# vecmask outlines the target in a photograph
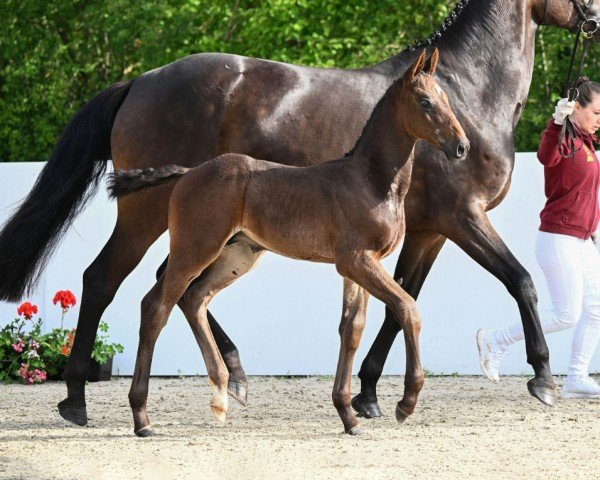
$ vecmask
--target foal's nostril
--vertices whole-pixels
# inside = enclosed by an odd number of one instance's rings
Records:
[[[467,148],[463,142],[459,142],[457,148],[456,153],[458,158],[464,158],[462,157],[466,154]]]

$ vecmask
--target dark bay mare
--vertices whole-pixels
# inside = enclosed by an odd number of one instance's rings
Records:
[[[168,211],[168,226],[170,237],[170,255],[165,271],[142,301],[140,339],[132,384],[129,396],[136,435],[145,437],[153,434],[146,408],[152,357],[156,341],[173,308],[185,293],[192,281],[217,259],[230,238],[241,232],[255,242],[255,250],[269,250],[292,258],[331,263],[344,278],[344,303],[339,330],[341,345],[332,398],[347,434],[360,434],[360,426],[351,406],[350,384],[354,354],[359,345],[365,322],[365,311],[369,294],[383,301],[393,313],[405,333],[406,357],[405,393],[396,410],[399,422],[413,413],[424,379],[418,344],[421,321],[414,301],[382,267],[379,260],[391,253],[402,240],[405,232],[404,199],[410,183],[415,142],[420,138],[444,152],[448,160],[462,160],[469,150],[468,141],[450,106],[446,95],[432,76],[438,61],[437,48],[428,61],[424,51],[402,77],[393,83],[376,106],[351,155],[309,167],[286,167],[284,158],[275,163],[233,153],[223,155],[192,169],[176,166],[142,170],[115,171],[109,182],[110,195],[117,198],[178,179],[171,196]],[[213,393],[211,408],[216,417],[224,423],[228,407],[228,372],[209,327],[207,313],[210,300],[229,283],[207,284],[197,304],[197,323],[192,326],[203,355]]]
[[[26,290],[33,287],[49,255],[97,185],[111,155],[116,169],[159,167],[175,159],[188,168],[223,153],[235,152],[292,165],[311,165],[345,154],[355,143],[377,101],[418,55],[408,49],[378,64],[357,70],[318,69],[224,54],[196,54],[104,90],[81,109],[71,121],[28,197],[0,233],[0,300],[18,301]],[[504,284],[518,305],[524,327],[528,362],[533,366],[536,377],[528,382],[529,392],[547,404],[554,403],[554,385],[548,362],[548,351],[538,322],[536,290],[527,271],[520,265],[489,222],[486,212],[500,203],[508,192],[514,159],[514,131],[527,97],[533,69],[535,34],[540,23],[573,30],[580,16],[573,2],[583,4],[584,0],[475,0],[457,3],[456,20],[444,22],[442,35],[433,39],[443,57],[436,79],[447,95],[472,145],[467,161],[449,165],[442,155],[424,143],[416,147],[412,186],[406,198],[407,233],[394,275],[408,293],[415,298],[447,237]],[[117,224],[108,242],[84,274],[78,332],[65,374],[69,397],[58,406],[63,417],[80,425],[86,424],[85,385],[94,338],[102,314],[112,300],[119,286],[140,261],[149,247],[167,229],[167,206],[172,186],[168,184],[119,199]],[[361,392],[352,404],[362,415],[380,416],[375,387],[399,327],[389,312],[382,328],[360,370]],[[233,239],[224,249],[221,256],[197,281],[208,275],[243,274],[256,262],[251,246],[241,237]],[[230,374],[230,391],[244,401],[246,380],[235,345],[209,314],[211,328]],[[195,321],[193,283],[179,304],[190,322]],[[590,17],[599,18],[598,1],[587,11]]]

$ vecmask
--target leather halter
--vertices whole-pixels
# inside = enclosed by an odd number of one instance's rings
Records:
[[[585,35],[589,38],[598,30],[599,24],[597,20],[588,18],[586,14],[589,8],[593,5],[595,0],[588,0],[583,6],[576,0],[569,0],[572,2],[580,17],[580,21],[578,24],[579,31],[583,31]],[[546,24],[546,19],[548,7],[548,0],[544,0],[544,8],[542,18],[539,24],[540,26]]]

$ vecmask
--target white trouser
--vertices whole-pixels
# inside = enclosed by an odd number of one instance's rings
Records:
[[[551,317],[541,319],[541,324],[544,334],[563,330],[575,326],[572,342],[570,363],[568,369],[568,375],[588,375],[589,365],[600,336],[600,254],[591,240],[584,240],[570,236],[539,231],[535,247],[537,260],[545,276],[553,306],[553,313]],[[499,345],[506,348],[513,343],[524,339],[522,323],[516,323],[506,328],[494,331],[493,337]]]

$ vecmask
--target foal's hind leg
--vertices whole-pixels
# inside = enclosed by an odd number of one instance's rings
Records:
[[[368,418],[378,417],[382,415],[377,399],[376,388],[384,367],[385,362],[395,339],[401,328],[398,322],[387,306],[384,322],[367,355],[363,361],[358,375],[361,381],[361,392],[352,399],[352,405],[358,415]],[[404,288],[406,292],[416,300],[422,286],[445,241],[445,237],[433,232],[407,232],[394,274],[394,279]]]
[[[244,242],[236,242],[223,251],[217,260],[211,264],[199,278],[199,281],[186,291],[183,299],[189,312],[195,312],[188,320],[200,347],[206,365],[210,383],[213,390],[213,398],[211,402],[211,410],[218,420],[225,421],[228,408],[228,373],[210,328],[207,316],[208,304],[216,294],[239,278],[244,273],[250,271],[262,255],[262,251],[254,253],[251,246]],[[231,270],[233,263],[239,275],[232,275]]]
[[[336,266],[340,274],[351,279],[367,290],[372,295],[384,302],[392,311],[404,332],[406,351],[406,367],[404,396],[397,406],[396,415],[398,422],[403,422],[414,410],[419,393],[423,386],[424,376],[419,354],[418,336],[420,332],[421,322],[414,299],[407,294],[382,267],[379,261],[372,253],[363,252],[352,257],[347,257],[339,262],[336,257]]]
[[[220,256],[193,281],[184,295],[178,303],[193,330],[198,321],[197,317],[199,306],[197,299],[203,296],[203,285],[212,284],[224,284],[223,288],[253,269],[264,250],[243,233],[239,233],[229,240],[223,249]],[[245,373],[240,360],[237,348],[211,314],[207,310],[208,324],[222,358],[229,372],[228,389],[229,395],[245,406],[247,402],[247,391],[248,385]],[[157,279],[164,272],[168,259],[158,268]]]
[[[362,433],[359,423],[353,411],[350,403],[351,389],[351,378],[354,355],[360,343],[361,336],[364,328],[368,294],[364,289],[348,279],[344,279],[344,287],[343,308],[339,331],[341,343],[336,375],[332,395],[333,402],[344,425],[345,432],[354,435]]]
[[[152,434],[146,408],[150,372],[153,353],[156,341],[160,332],[166,323],[173,308],[188,288],[191,281],[200,275],[204,269],[217,258],[226,241],[232,234],[232,226],[211,224],[207,219],[199,218],[199,224],[205,226],[207,231],[211,232],[211,237],[199,235],[197,231],[188,232],[182,227],[183,219],[176,219],[171,230],[171,255],[166,269],[163,275],[142,301],[140,333],[140,338],[133,379],[129,395],[129,399],[134,419],[134,430],[137,436],[148,436]],[[228,372],[221,359],[219,373],[213,376],[219,382],[217,386],[226,398]],[[206,366],[211,372],[212,365]]]
[[[200,339],[202,335],[201,331],[205,326],[208,332],[212,332],[210,336],[212,349],[212,342],[216,343],[217,352],[213,352],[213,356],[221,358],[225,363],[229,372],[229,378],[227,384],[227,390],[229,394],[243,405],[246,405],[247,395],[247,383],[245,375],[240,363],[232,362],[232,358],[226,356],[213,329],[213,325],[210,320],[210,314],[207,309],[208,303],[219,291],[233,283],[254,268],[264,252],[263,248],[256,244],[244,234],[239,234],[234,237],[236,241],[226,244],[219,257],[194,280],[178,304],[186,316],[187,320],[195,335],[200,347],[203,347]],[[206,333],[204,343],[208,342],[208,336]],[[220,325],[216,324],[216,328],[220,329]]]

